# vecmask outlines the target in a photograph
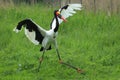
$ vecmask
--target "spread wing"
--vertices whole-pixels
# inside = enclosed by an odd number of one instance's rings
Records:
[[[20,21],[17,26],[18,27],[15,27],[14,31],[18,33],[22,28],[23,25],[25,28],[25,34],[29,40],[35,44],[36,45],[41,44],[46,33],[46,30],[45,30],[34,22],[30,19],[27,19]]]
[[[69,4],[65,6],[59,9],[59,10],[61,14],[65,19],[71,16],[77,12],[74,10],[81,10],[82,6],[81,4]],[[59,20],[59,24],[61,24],[63,20],[59,19],[57,20]]]

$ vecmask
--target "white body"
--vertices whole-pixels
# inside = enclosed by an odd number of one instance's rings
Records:
[[[28,30],[30,29],[25,27],[25,34],[30,41],[36,45],[39,45],[40,43],[40,41],[38,40],[36,40],[36,36],[40,38],[42,37],[43,39],[41,45],[42,43],[42,47],[45,47],[43,48],[48,49],[51,44],[51,43],[55,45],[56,49],[57,47],[56,37],[58,33],[59,32],[54,32],[54,28],[55,29],[57,25],[56,24],[57,20],[58,20],[59,25],[60,24],[64,21],[63,20],[57,17],[57,19],[56,21],[56,18],[54,17],[51,25],[51,29],[47,31],[47,30],[44,29],[35,23],[34,21],[30,20],[31,22],[29,23],[34,24],[35,24],[33,27],[35,26],[35,29],[37,26],[37,31],[34,30],[30,31]],[[61,8],[58,10],[60,13],[65,19],[69,17],[70,16],[71,16],[76,13],[75,10],[81,10],[81,6],[82,8],[81,4],[69,4],[67,5],[62,8]],[[19,29],[15,28],[14,30],[17,34],[19,31]],[[41,35],[40,36],[35,33],[38,31],[39,31]],[[19,27],[23,25],[18,25]],[[22,20],[21,22],[23,23]],[[27,22],[26,23],[27,25]]]

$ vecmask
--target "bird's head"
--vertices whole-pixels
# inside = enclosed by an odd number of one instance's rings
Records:
[[[54,12],[57,17],[61,19],[65,22],[67,21],[60,13],[58,10],[55,10]]]

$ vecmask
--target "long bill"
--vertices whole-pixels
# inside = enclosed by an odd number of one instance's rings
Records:
[[[67,21],[62,15],[61,18],[64,22],[68,22]]]

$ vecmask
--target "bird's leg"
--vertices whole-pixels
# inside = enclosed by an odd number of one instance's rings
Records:
[[[62,64],[70,67],[76,70],[78,71],[76,72],[82,72],[82,70],[74,66],[69,64],[62,61],[59,53],[58,49],[56,49],[59,60],[60,64]]]
[[[56,50],[59,61],[59,63],[67,66],[76,70],[78,71],[76,72],[81,72],[82,70],[78,68],[77,68],[74,66],[69,64],[62,61],[60,56],[57,44],[57,41],[55,39],[54,43]]]
[[[39,60],[40,60],[39,62],[38,69],[38,73],[41,66],[41,64],[44,58],[45,48],[43,49],[43,53]]]

